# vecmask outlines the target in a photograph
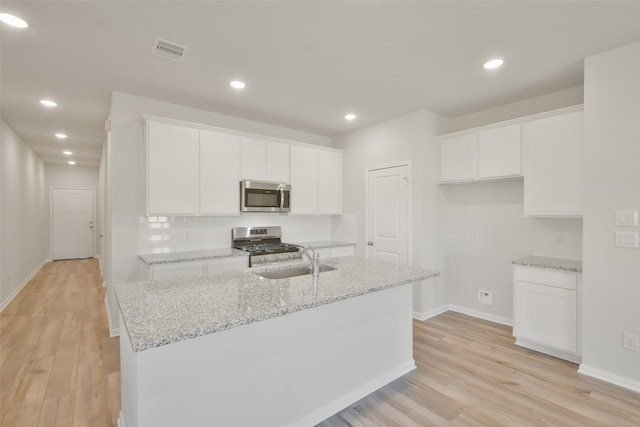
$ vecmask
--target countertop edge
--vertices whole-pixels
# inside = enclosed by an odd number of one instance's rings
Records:
[[[527,256],[512,261],[512,265],[517,265],[562,271],[582,273],[582,261],[578,260],[561,258],[536,256]]]

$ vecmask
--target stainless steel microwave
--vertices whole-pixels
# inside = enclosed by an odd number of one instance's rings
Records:
[[[256,181],[244,180],[240,182],[240,212],[290,212],[290,201],[291,187],[289,184],[283,183]]]

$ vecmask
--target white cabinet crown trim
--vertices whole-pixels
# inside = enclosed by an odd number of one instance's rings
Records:
[[[225,133],[245,137],[262,139],[263,140],[284,143],[293,146],[307,147],[322,150],[341,153],[344,151],[335,148],[317,144],[303,142],[254,133],[216,126],[170,118],[150,115],[146,114],[141,114],[141,122],[150,121],[158,122],[193,128],[201,130],[206,130]]]
[[[505,126],[517,124],[523,124],[527,122],[577,111],[583,111],[585,105],[581,104],[578,104],[573,106],[556,109],[530,115],[520,117],[503,121],[492,123],[471,128],[454,131],[438,135],[438,138],[455,136],[492,129]]]

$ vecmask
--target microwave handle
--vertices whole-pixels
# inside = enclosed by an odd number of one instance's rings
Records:
[[[280,209],[284,208],[284,203],[285,199],[284,190],[281,188],[278,190],[280,195],[279,200],[280,200],[279,207]]]

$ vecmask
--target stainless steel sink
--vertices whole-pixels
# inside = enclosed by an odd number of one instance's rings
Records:
[[[267,279],[282,279],[305,275],[311,274],[312,272],[311,266],[302,266],[304,267],[286,268],[276,270],[268,271],[257,273],[254,274]],[[329,265],[323,264],[318,265],[320,273],[335,270],[338,268]]]

